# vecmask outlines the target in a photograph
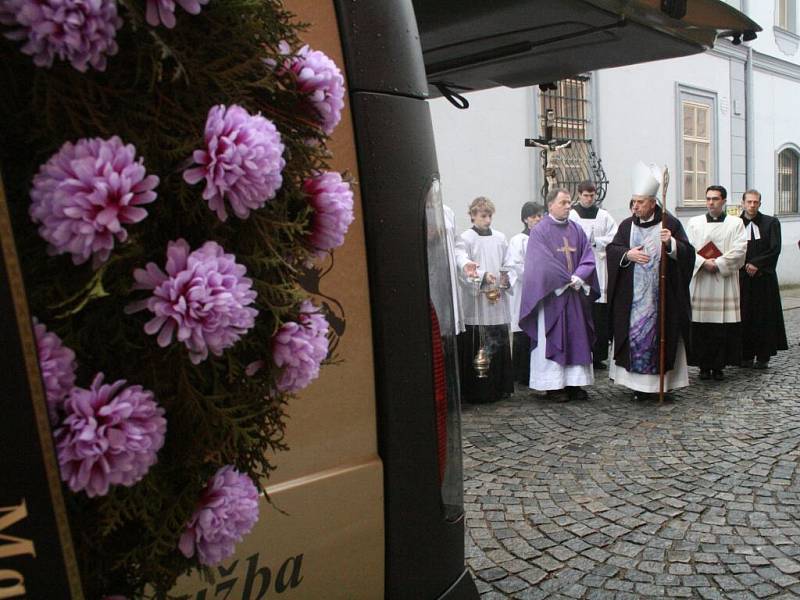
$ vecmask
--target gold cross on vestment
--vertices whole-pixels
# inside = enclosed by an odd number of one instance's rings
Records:
[[[568,238],[565,236],[561,239],[563,239],[564,247],[558,247],[557,251],[564,253],[566,259],[568,271],[571,275],[573,272],[573,262],[571,253],[576,252],[576,248],[569,246]]]

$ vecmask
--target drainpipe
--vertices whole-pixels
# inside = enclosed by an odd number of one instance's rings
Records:
[[[746,189],[753,189],[755,186],[754,176],[755,166],[755,132],[754,109],[755,98],[754,93],[753,66],[753,51],[752,46],[747,44],[747,56],[745,64],[745,122],[746,126],[745,131],[746,155]],[[742,0],[741,9],[744,14],[749,14],[749,0]]]
[[[754,177],[755,157],[755,147],[754,96],[753,65],[753,51],[752,47],[748,46],[747,51],[747,57],[745,65],[745,113],[746,129],[745,133],[746,153],[746,188],[751,189],[755,187]]]

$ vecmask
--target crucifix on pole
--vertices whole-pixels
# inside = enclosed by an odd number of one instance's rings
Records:
[[[566,139],[553,138],[553,131],[555,119],[555,111],[552,109],[547,109],[544,116],[541,120],[542,128],[542,138],[526,138],[524,141],[526,147],[535,147],[541,149],[543,158],[545,178],[546,182],[544,192],[545,196],[552,189],[558,187],[557,171],[557,167],[554,160],[558,155],[559,151],[571,145],[571,140]]]

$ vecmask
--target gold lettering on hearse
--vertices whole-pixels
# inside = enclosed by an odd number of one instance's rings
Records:
[[[24,498],[18,506],[0,506],[0,559],[18,555],[29,554],[36,557],[33,541],[16,537],[3,532],[29,515]]]
[[[15,506],[0,506],[0,559],[23,555],[36,556],[34,544],[31,540],[14,536],[4,532],[16,523],[24,519],[28,516],[26,504],[24,498],[20,504]],[[23,575],[15,570],[0,568],[0,600],[24,596],[26,592]]]

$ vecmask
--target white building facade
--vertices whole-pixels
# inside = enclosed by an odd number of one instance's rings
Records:
[[[445,203],[455,209],[459,231],[470,226],[466,207],[474,197],[483,195],[493,199],[498,209],[493,226],[510,236],[522,229],[520,206],[530,200],[542,202],[543,173],[539,150],[524,147],[524,139],[540,137],[540,117],[547,106],[556,108],[555,136],[586,139],[572,146],[584,146],[599,157],[609,182],[603,206],[619,221],[629,215],[630,173],[637,160],[668,166],[672,177],[667,196],[667,208],[683,220],[705,211],[705,186],[718,183],[727,189],[730,209],[740,206],[743,192],[753,187],[762,193],[762,212],[780,217],[784,243],[777,271],[781,285],[800,285],[800,48],[797,0],[729,0],[764,28],[755,41],[736,45],[724,40],[704,54],[589,73],[546,93],[537,86],[515,90],[502,88],[466,95],[471,107],[460,111],[443,98],[430,101]],[[570,157],[561,159],[569,170]]]

